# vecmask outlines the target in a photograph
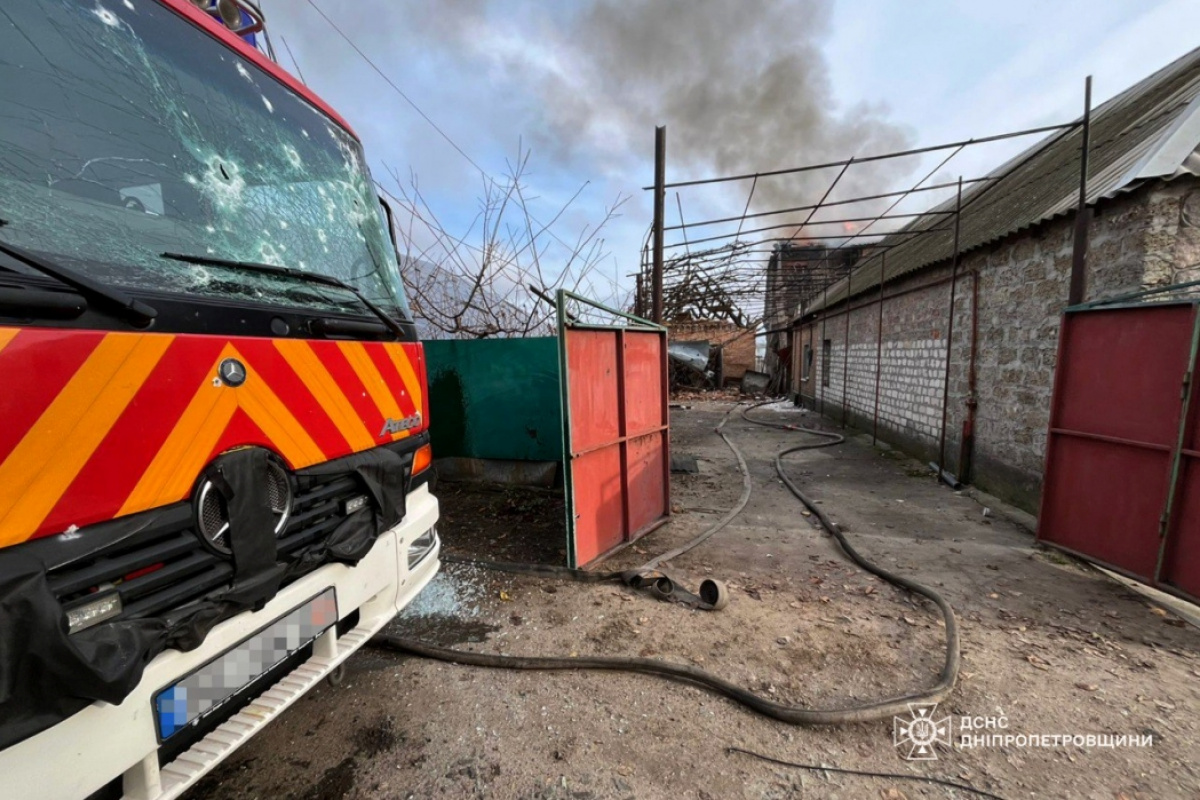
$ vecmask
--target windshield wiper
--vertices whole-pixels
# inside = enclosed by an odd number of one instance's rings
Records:
[[[53,263],[22,249],[0,241],[0,251],[28,266],[56,279],[85,295],[103,300],[115,306],[138,325],[145,326],[158,316],[155,308],[132,297],[118,289],[107,285],[73,269]]]
[[[288,277],[317,284],[340,288],[353,294],[361,303],[381,320],[388,329],[401,339],[407,337],[404,328],[382,309],[370,300],[357,288],[335,277],[289,267],[284,267],[260,263],[224,259],[215,257],[166,252],[160,256],[173,260],[200,265],[208,265]]]

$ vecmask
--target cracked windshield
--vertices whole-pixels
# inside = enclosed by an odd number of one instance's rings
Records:
[[[163,257],[165,253],[283,266],[340,278],[393,315],[409,316],[394,254],[359,144],[326,116],[247,61],[157,3],[146,0],[108,0],[94,4],[49,0],[39,3],[16,3],[0,8],[0,118],[0,239],[117,285],[370,315],[356,297],[341,289],[227,267],[191,264]]]

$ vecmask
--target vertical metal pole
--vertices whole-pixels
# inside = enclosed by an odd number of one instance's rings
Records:
[[[555,295],[559,367],[560,399],[563,423],[563,482],[566,537],[567,567],[577,568],[576,527],[573,470],[574,461],[573,452],[569,374],[569,360],[567,348],[568,315],[566,293],[560,288]]]
[[[787,361],[780,360],[781,376],[780,388],[786,385],[788,391],[790,391],[792,384],[792,366],[795,361],[796,353],[794,346],[794,339],[793,330],[790,326],[785,333],[785,346],[788,353],[788,357]]]
[[[661,399],[660,408],[660,417],[661,423],[665,428],[662,433],[663,443],[662,485],[663,489],[663,515],[668,518],[672,515],[671,492],[671,460],[669,366],[668,353],[668,331],[664,329],[659,331],[661,381],[660,388]]]
[[[773,363],[772,355],[777,334],[771,332],[775,329],[775,309],[778,304],[776,280],[777,276],[781,271],[783,254],[780,245],[776,244],[766,266],[764,295],[763,325],[766,332],[763,363],[761,368],[763,372],[770,372],[769,366]]]
[[[850,319],[851,315],[849,283],[848,282],[845,302],[846,308],[845,312],[846,319],[844,341],[843,364],[842,405],[842,417],[841,426],[844,430],[847,424],[848,410],[848,367],[850,348]],[[850,271],[847,270],[847,277]]]
[[[646,318],[645,311],[643,305],[643,274],[639,271],[635,276],[636,286],[635,291],[634,312],[635,316]]]
[[[1072,264],[1068,302],[1069,307],[1083,302],[1086,297],[1088,236],[1091,211],[1087,205],[1088,174],[1090,138],[1091,95],[1092,77],[1088,76],[1085,82],[1085,101],[1081,135],[1080,170],[1080,189],[1075,224]]]
[[[1155,569],[1153,583],[1159,586],[1163,584],[1165,562],[1173,528],[1178,496],[1182,491],[1182,469],[1185,443],[1191,438],[1192,409],[1195,395],[1195,374],[1200,356],[1200,304],[1192,304],[1194,319],[1191,345],[1187,367],[1184,375],[1180,422],[1177,439],[1173,448],[1167,498],[1160,519],[1159,530],[1160,540]]]
[[[952,278],[950,284],[949,319],[946,340],[946,360],[944,374],[943,403],[938,466],[940,480],[945,472],[945,452],[949,397],[949,387],[954,324],[954,309],[960,253],[960,232],[962,185],[961,175],[958,181],[953,240]]]
[[[1036,540],[1041,541],[1052,541],[1057,532],[1046,530],[1047,522],[1052,504],[1060,501],[1057,494],[1050,489],[1052,476],[1056,467],[1055,456],[1059,435],[1054,432],[1059,429],[1060,423],[1065,371],[1062,367],[1068,348],[1068,340],[1072,335],[1072,322],[1078,312],[1062,314],[1057,341],[1056,366],[1052,374],[1052,385],[1042,478],[1042,488],[1037,519]]]
[[[974,427],[978,404],[977,377],[978,329],[979,305],[979,287],[980,275],[978,266],[972,272],[971,323],[968,368],[968,386],[966,404],[966,417],[963,424],[957,475],[959,483],[965,484],[970,481],[974,449]]]
[[[666,126],[658,126],[655,130],[655,171],[652,288],[652,311],[651,320],[660,325],[663,320],[663,266],[665,183]]]
[[[824,396],[825,378],[826,370],[829,369],[828,359],[831,352],[827,355],[825,351],[826,331],[826,322],[828,315],[828,287],[829,285],[828,276],[822,276],[826,278],[823,290],[823,296],[821,326],[821,360],[819,382],[820,380],[820,393],[819,414],[824,415]]]
[[[886,251],[882,251],[880,255],[879,300],[877,335],[877,363],[875,389],[875,404],[874,409],[872,442],[873,446],[877,443],[877,437],[879,417],[880,397],[882,362],[881,358],[882,353],[884,295]]]

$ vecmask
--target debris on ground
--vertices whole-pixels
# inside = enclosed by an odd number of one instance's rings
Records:
[[[985,520],[976,501],[935,482],[906,475],[912,463],[852,438],[835,454],[816,450],[795,457],[791,474],[851,528],[855,545],[891,569],[938,587],[957,611],[963,638],[962,678],[950,700],[936,709],[954,724],[952,745],[937,748],[937,763],[905,761],[889,724],[818,728],[787,727],[758,717],[695,688],[636,674],[487,671],[370,651],[351,658],[344,689],[318,688],[205,781],[196,797],[247,800],[320,784],[326,774],[337,774],[339,798],[399,796],[694,798],[825,797],[949,797],[949,793],[892,780],[819,772],[801,778],[770,764],[729,757],[728,742],[791,761],[874,772],[943,775],[1003,797],[1193,798],[1200,794],[1194,755],[1200,751],[1200,630],[1146,622],[1173,616],[1092,568],[1041,553],[1028,533],[998,514]],[[944,632],[925,604],[865,576],[802,518],[782,485],[757,479],[749,506],[723,532],[671,564],[681,580],[726,579],[736,598],[721,614],[701,614],[605,588],[444,566],[446,581],[417,607],[450,612],[394,624],[428,623],[450,646],[511,655],[638,656],[694,665],[783,702],[837,707],[927,686],[937,678]],[[683,509],[665,526],[605,562],[605,569],[623,569],[689,540],[739,499],[738,471],[712,428],[730,406],[697,400],[695,409],[672,414],[672,443],[703,461],[704,472],[672,476],[672,502]],[[504,511],[507,492],[468,493],[463,501],[487,515],[479,519],[452,510],[459,499],[439,486],[446,519],[439,527],[455,547],[512,540],[535,519]],[[979,734],[1137,737],[1145,746],[957,746],[963,717],[993,725]],[[803,434],[729,424],[755,476],[773,475],[774,452]],[[395,742],[373,753],[356,745],[355,729],[391,716]],[[755,412],[791,424],[797,413],[778,403]]]
[[[555,489],[471,482],[443,482],[437,488],[441,516],[439,527],[445,553],[484,560],[565,565],[566,559],[565,502],[562,489]]]

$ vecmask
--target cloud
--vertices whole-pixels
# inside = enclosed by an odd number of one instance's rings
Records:
[[[642,175],[655,124],[667,125],[671,174],[732,174],[902,148],[911,141],[912,133],[888,122],[883,108],[862,103],[843,108],[833,96],[821,44],[829,33],[829,6],[817,0],[664,3],[653,0],[600,0],[565,18],[505,12],[512,4],[463,1],[452,26],[439,14],[417,22],[444,44],[488,62],[492,77],[518,92],[531,92],[537,99],[527,133],[537,152],[562,166],[590,167],[607,177]],[[822,174],[762,181],[755,193],[763,207],[810,202],[831,176]],[[847,191],[878,181],[881,167],[854,169],[845,176]]]
[[[602,207],[622,191],[633,198],[605,233],[622,275],[635,269],[650,216],[650,195],[639,188],[651,180],[653,127],[667,127],[669,180],[774,169],[936,143],[1073,117],[1078,113],[1081,77],[1095,71],[1099,98],[1125,87],[1167,60],[1164,49],[1185,48],[1200,6],[1181,0],[1091,13],[1090,3],[1047,9],[1025,0],[1005,6],[900,5],[864,0],[834,6],[822,0],[690,0],[589,0],[567,3],[534,3],[511,0],[316,0],[320,7],[470,156],[492,174],[502,174],[520,139],[534,149],[529,176],[539,216],[549,218],[586,180],[591,183],[556,229],[565,240],[602,216]],[[303,0],[267,0],[273,32],[288,39],[309,82],[356,126],[378,175],[383,161],[406,177],[411,166],[447,228],[474,217],[480,175],[355,55]],[[937,162],[935,157],[850,168],[833,199],[901,188]],[[825,170],[796,177],[760,181],[755,191],[755,210],[815,202],[838,171]],[[681,192],[688,221],[741,213],[749,186],[745,183]],[[979,174],[1011,154],[998,148],[960,155],[946,174]],[[673,197],[670,221],[678,221]]]

